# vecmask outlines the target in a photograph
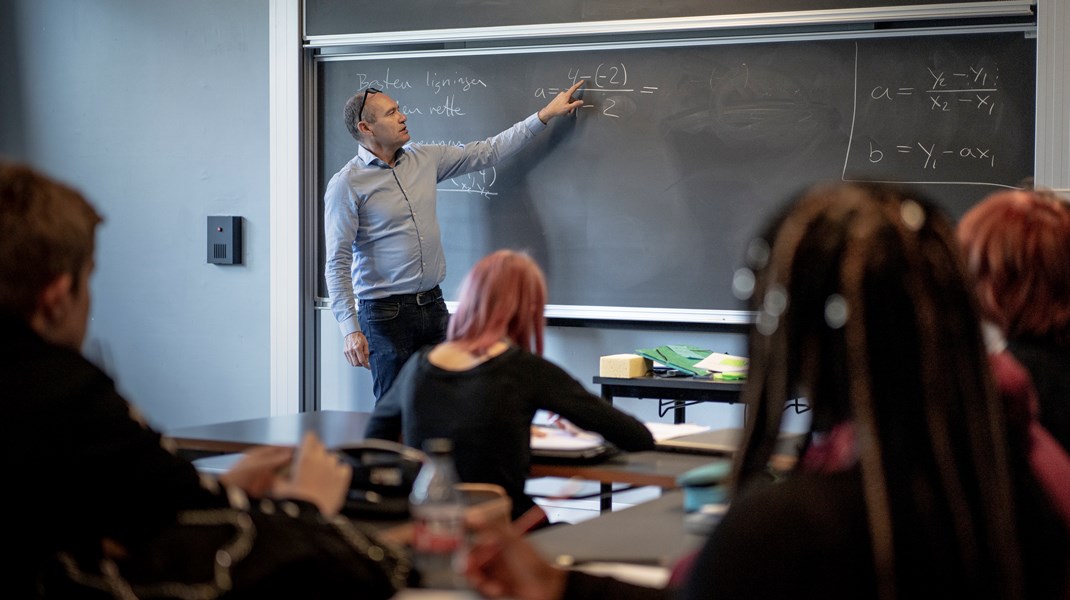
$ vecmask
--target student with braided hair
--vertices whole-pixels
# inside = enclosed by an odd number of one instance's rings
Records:
[[[731,507],[695,559],[681,590],[644,590],[613,581],[615,598],[649,598],[673,595],[689,599],[790,598],[1065,598],[1068,536],[1031,474],[1024,456],[1011,450],[1004,407],[991,377],[972,290],[949,221],[917,194],[880,184],[841,183],[813,187],[787,208],[767,234],[748,248],[749,271],[737,280],[753,280],[751,302],[758,315],[750,336],[750,373],[744,392],[748,421],[731,480]],[[600,581],[590,576],[560,571],[532,557],[524,541],[499,528],[474,549],[469,573],[484,594],[536,599],[600,597]],[[811,441],[791,475],[772,484],[766,470],[780,430],[785,400],[804,395],[812,406]]]

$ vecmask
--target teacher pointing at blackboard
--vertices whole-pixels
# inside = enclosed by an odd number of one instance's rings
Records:
[[[325,194],[325,274],[331,308],[344,337],[344,353],[350,365],[371,368],[374,395],[377,403],[410,355],[423,346],[444,341],[449,316],[439,286],[445,276],[445,261],[436,214],[436,187],[439,182],[493,166],[526,146],[554,118],[571,113],[584,102],[572,97],[584,81],[578,82],[552,99],[543,109],[489,139],[463,145],[411,144],[406,116],[395,100],[377,88],[364,88],[348,100],[343,111],[346,127],[359,144],[356,155],[329,181]]]

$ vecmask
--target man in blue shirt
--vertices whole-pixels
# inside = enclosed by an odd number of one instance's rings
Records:
[[[421,347],[444,341],[449,316],[439,286],[445,276],[445,262],[436,213],[436,186],[441,181],[490,167],[520,150],[555,117],[570,114],[584,102],[571,96],[583,84],[582,80],[556,96],[544,108],[494,137],[461,146],[430,144],[405,145],[410,141],[406,118],[395,100],[375,88],[365,88],[350,98],[343,110],[347,128],[360,145],[356,156],[331,178],[325,193],[326,278],[331,308],[344,336],[344,353],[350,365],[371,368],[376,402],[384,394],[409,356]]]

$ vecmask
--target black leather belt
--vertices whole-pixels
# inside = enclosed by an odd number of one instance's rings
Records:
[[[409,294],[399,294],[391,296],[390,299],[401,302],[415,302],[416,305],[421,306],[427,305],[435,302],[443,298],[442,291],[438,285],[433,288],[426,291]]]

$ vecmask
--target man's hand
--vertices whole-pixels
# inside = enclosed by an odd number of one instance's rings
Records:
[[[368,357],[369,353],[367,340],[363,333],[358,331],[347,335],[344,340],[344,353],[347,360],[352,366],[370,368]]]
[[[569,114],[584,104],[582,99],[575,99],[571,96],[585,83],[585,80],[579,80],[567,90],[559,93],[542,109],[538,113],[539,119],[544,123],[548,123],[552,118]]]

